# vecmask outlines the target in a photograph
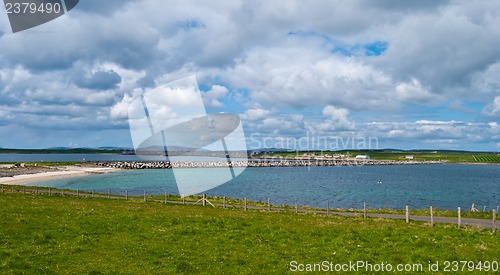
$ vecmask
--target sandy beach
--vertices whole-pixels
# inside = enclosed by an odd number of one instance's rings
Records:
[[[0,184],[9,185],[26,185],[32,183],[56,179],[85,176],[87,175],[108,173],[110,172],[119,171],[120,169],[105,167],[77,166],[63,166],[55,168],[39,168],[39,170],[31,171],[29,173],[21,174],[15,172],[23,172],[23,170],[15,171],[20,168],[11,168],[9,172],[14,172],[15,175],[11,176],[4,176],[0,177]]]

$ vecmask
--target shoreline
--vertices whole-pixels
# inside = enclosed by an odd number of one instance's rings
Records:
[[[120,171],[122,169],[107,167],[96,167],[74,166],[63,166],[65,167],[54,168],[53,167],[54,171],[45,171],[37,173],[23,174],[19,174],[11,176],[0,177],[0,184],[5,185],[24,185],[57,179],[70,178],[75,177],[79,177],[96,174],[104,174],[112,172]]]

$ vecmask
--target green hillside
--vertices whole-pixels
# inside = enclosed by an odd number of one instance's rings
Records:
[[[156,273],[169,274],[280,274],[289,272],[291,267],[301,263],[319,263],[326,261],[336,264],[345,264],[351,261],[367,261],[371,263],[406,264],[422,264],[425,270],[430,262],[458,261],[463,260],[478,262],[500,260],[500,240],[498,234],[494,235],[487,229],[466,228],[458,229],[453,225],[437,224],[433,227],[426,223],[379,219],[316,215],[312,214],[296,214],[291,211],[281,212],[251,211],[149,202],[116,200],[97,198],[46,196],[0,193],[0,274],[108,274],[113,273],[146,274]]]

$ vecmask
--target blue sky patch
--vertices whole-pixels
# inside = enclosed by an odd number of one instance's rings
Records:
[[[323,40],[326,46],[332,48],[329,50],[333,53],[337,53],[348,57],[355,56],[379,56],[387,50],[389,46],[388,42],[382,41],[376,41],[367,43],[363,43],[349,44],[320,33],[312,31],[300,30],[295,31],[291,31],[286,34],[289,36],[293,36],[302,37],[307,39],[314,38]]]
[[[202,29],[206,28],[206,25],[203,23],[197,20],[192,19],[190,20],[180,21],[176,23],[176,27],[177,27],[183,30],[188,31],[194,29]]]

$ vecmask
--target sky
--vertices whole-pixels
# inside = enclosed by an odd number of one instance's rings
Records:
[[[13,34],[4,7],[0,8],[0,148],[95,147],[132,147],[127,111],[130,104],[149,90],[161,85],[191,76],[196,77],[208,113],[230,112],[240,116],[248,148],[270,147],[325,150],[397,148],[406,149],[446,149],[500,151],[500,2],[495,0],[465,1],[408,0],[240,1],[81,0],[69,13],[45,24]]]

